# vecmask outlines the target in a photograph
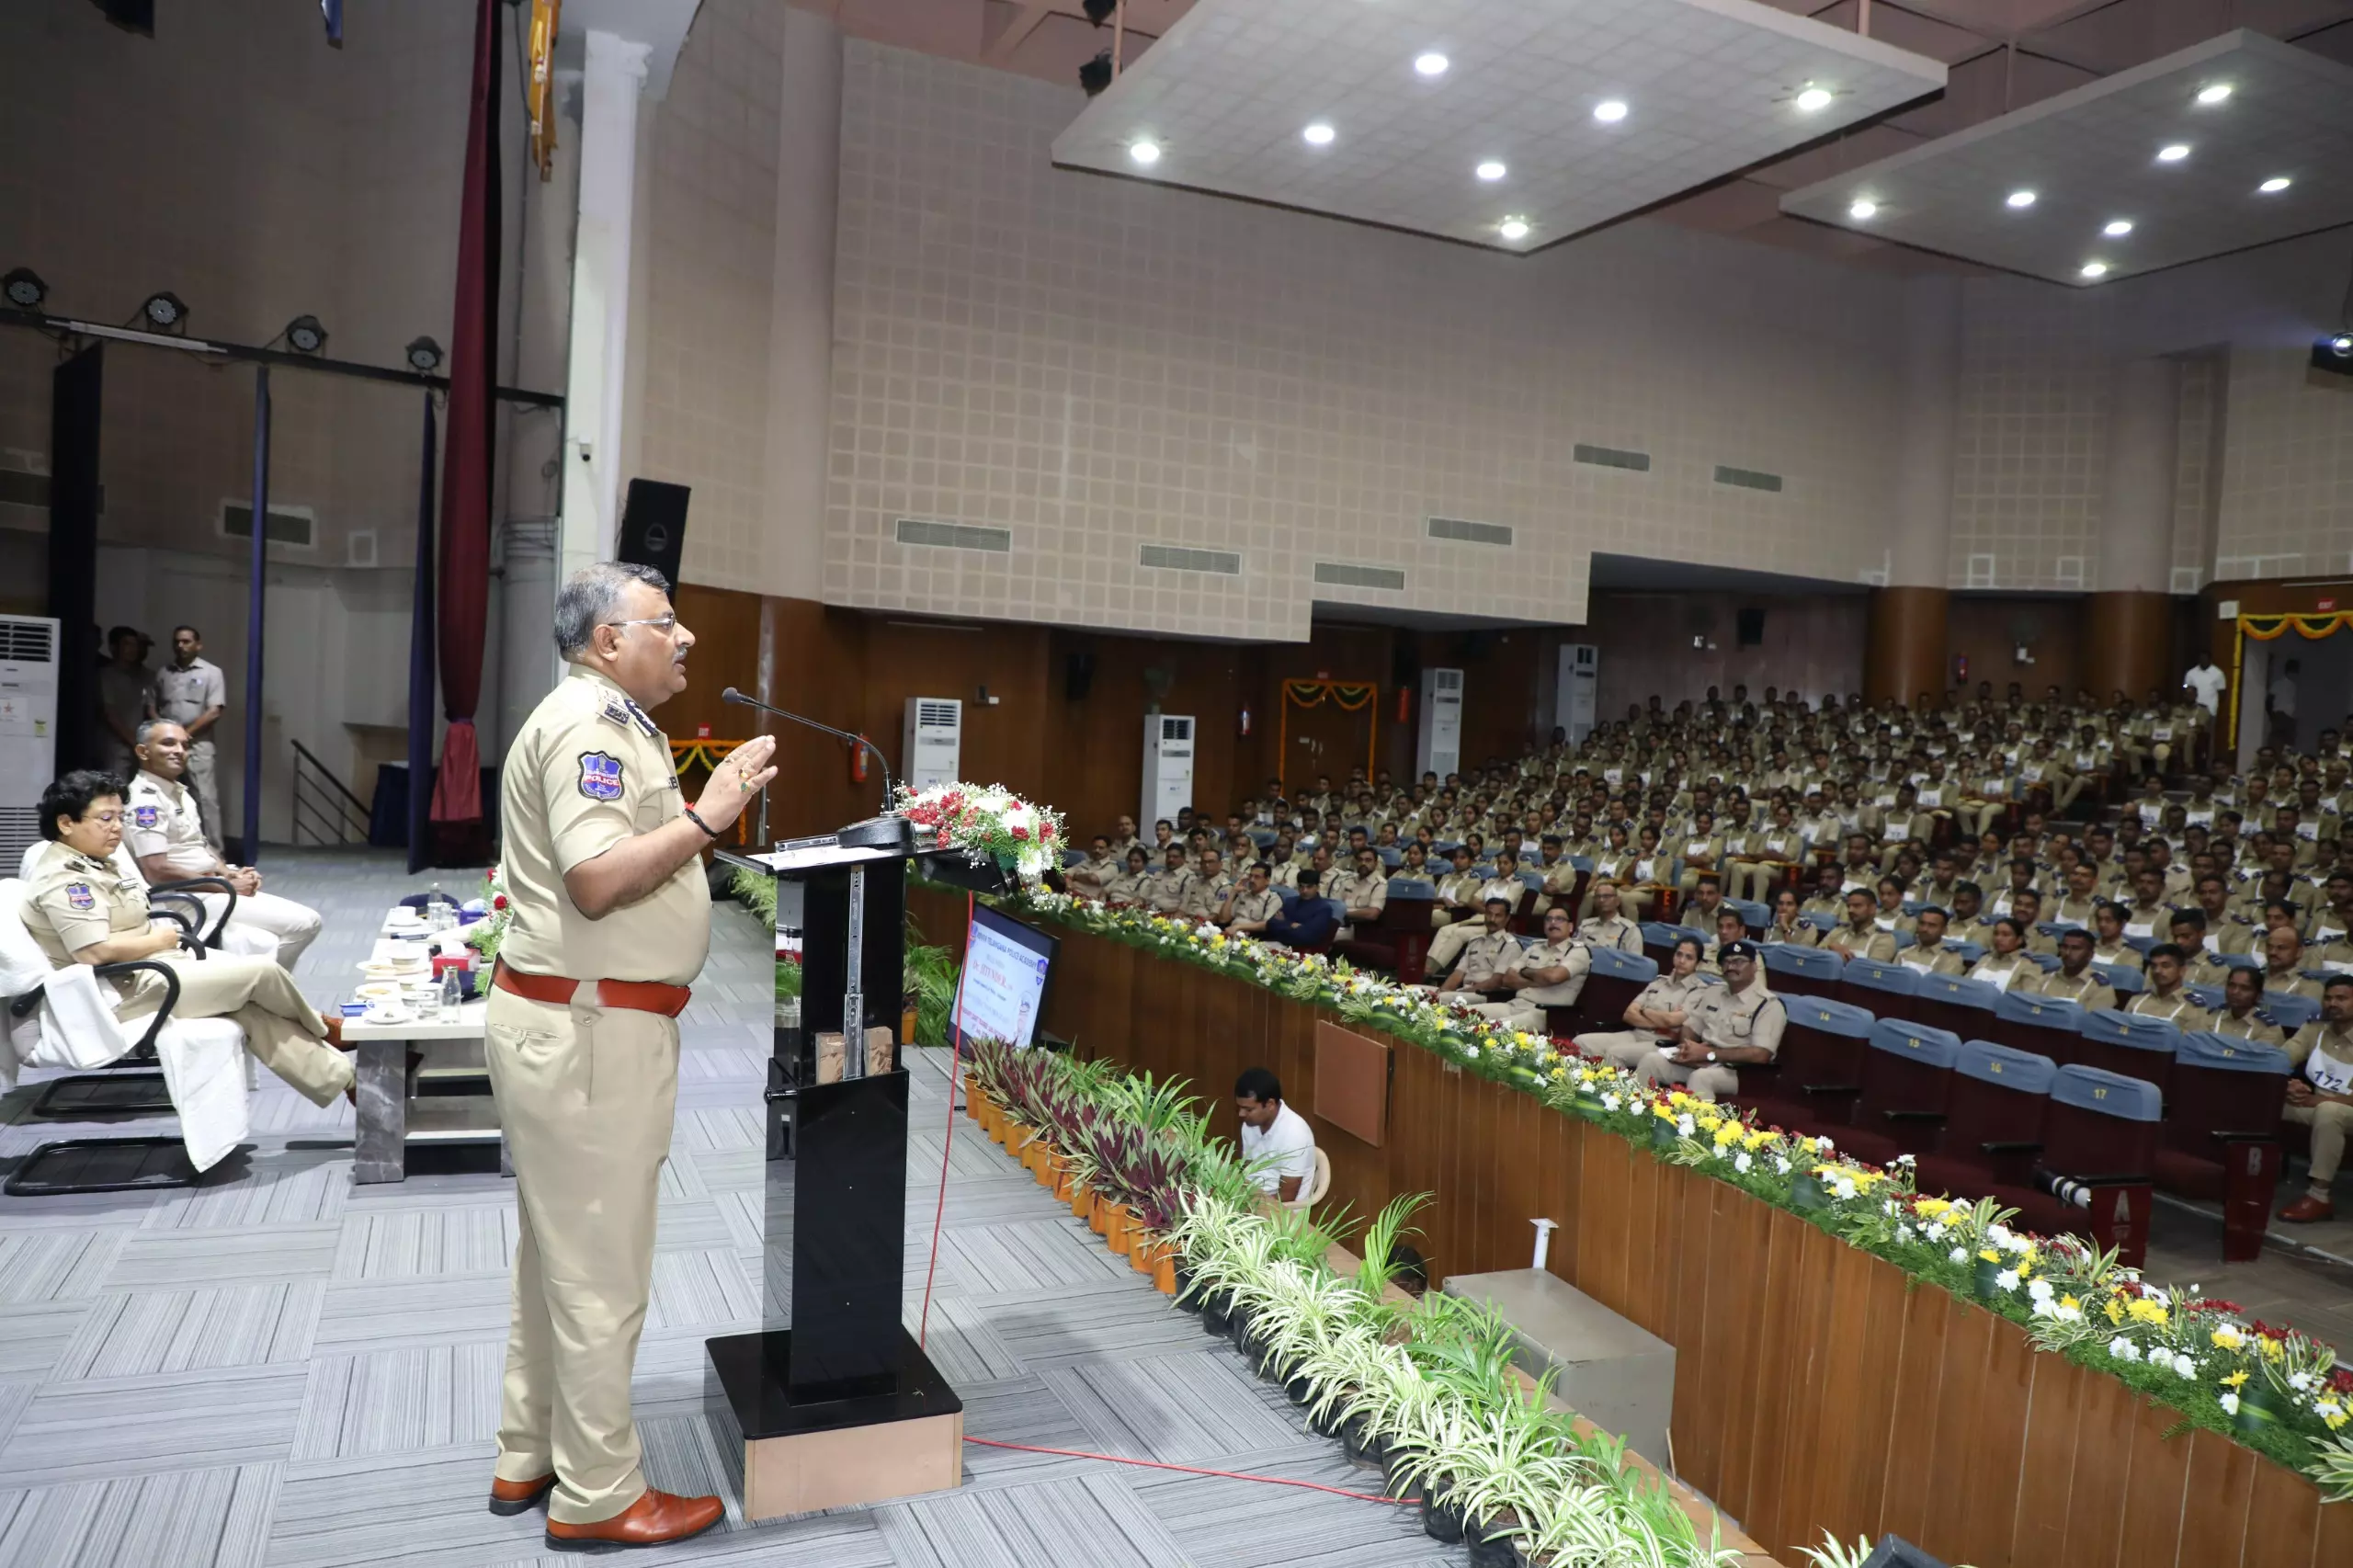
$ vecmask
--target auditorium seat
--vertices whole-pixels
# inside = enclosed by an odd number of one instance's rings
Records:
[[[2048,1090],[2058,1068],[2050,1059],[1983,1040],[1965,1040],[1955,1059],[1946,1118],[1934,1153],[1919,1156],[1916,1166],[1917,1188],[1924,1192],[1974,1193],[1995,1184],[2026,1181],[2040,1144],[2048,1107]]]
[[[1754,1107],[1769,1125],[1822,1127],[1846,1126],[1854,1097],[1859,1093],[1865,1046],[1875,1018],[1868,1010],[1832,998],[1807,995],[1783,998],[1788,1018],[1775,1061],[1768,1070],[1742,1066],[1734,1102]]]
[[[1436,889],[1429,884],[1404,879],[1391,878],[1380,919],[1348,939],[1335,943],[1334,952],[1353,964],[1392,971],[1403,983],[1420,983],[1433,928],[1432,916],[1436,907]]]
[[[1844,960],[1836,952],[1782,944],[1768,944],[1762,949],[1762,959],[1772,990],[1785,997],[1794,995],[1836,996]]]
[[[2086,967],[2094,977],[2115,992],[2120,999],[2141,994],[2147,988],[2143,971],[2123,964],[2102,964],[2095,962]]]
[[[1624,1028],[1624,1011],[1659,973],[1659,966],[1646,955],[1628,953],[1614,948],[1597,946],[1590,949],[1592,966],[1577,1002],[1577,1011],[1588,1030],[1602,1031]]]
[[[1843,1137],[1834,1134],[1840,1148],[1856,1158],[1884,1167],[1904,1153],[1918,1155],[1937,1148],[1949,1101],[1954,1064],[1962,1042],[1952,1032],[1904,1020],[1881,1018],[1871,1027],[1862,1067],[1862,1086]]]
[[[2063,1065],[2076,1061],[2080,1053],[2083,1007],[2075,1001],[2006,991],[1995,1007],[1995,1039],[2003,1044],[2048,1058]]]
[[[2169,1089],[2176,1051],[2183,1032],[2171,1021],[2133,1015],[2111,1008],[2087,1012],[2083,1020],[2077,1060],[2083,1064],[2149,1081],[2164,1094]]]
[[[1664,970],[1669,968],[1674,944],[1687,937],[1699,939],[1703,947],[1713,939],[1712,935],[1687,926],[1651,920],[1641,925],[1644,953]]]
[[[2137,1268],[2144,1261],[2150,1205],[2162,1132],[2162,1101],[2158,1088],[2145,1081],[2080,1065],[2063,1065],[2052,1080],[2040,1153],[2029,1184],[1994,1186],[1984,1194],[2018,1210],[2021,1225],[2046,1234],[2073,1233],[2103,1248],[2115,1248],[2122,1265]],[[2045,1179],[2063,1177],[2086,1201],[2067,1202],[2045,1188]]]
[[[2320,1006],[2316,1000],[2289,993],[2266,990],[2261,996],[2257,1006],[2290,1036],[2318,1017]]]
[[[1964,1040],[1984,1037],[1992,1030],[2002,989],[1990,983],[1955,975],[1931,974],[1919,977],[1919,990],[1911,1015],[1924,1025],[1950,1031]]]
[[[1919,974],[1900,963],[1884,962],[1859,957],[1848,957],[1840,972],[1837,994],[1840,1000],[1869,1009],[1878,1016],[1909,1016],[1919,990]]]
[[[1740,913],[1748,931],[1752,937],[1760,935],[1770,926],[1772,919],[1770,909],[1764,903],[1750,900],[1728,899],[1726,903]]]
[[[2281,1112],[2291,1066],[2286,1053],[2275,1048],[2203,1031],[2184,1032],[2177,1041],[2171,1095],[2155,1170],[2158,1186],[2186,1197],[2221,1202],[2224,1211],[2223,1262],[2249,1261],[2259,1255],[2281,1164]]]

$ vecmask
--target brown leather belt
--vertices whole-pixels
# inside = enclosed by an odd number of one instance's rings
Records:
[[[594,982],[596,1005],[607,1007],[645,1011],[674,1018],[683,1012],[692,994],[687,985],[606,979]],[[587,983],[565,977],[527,973],[501,961],[495,967],[494,985],[531,1001],[556,1006],[571,1006],[580,986]]]

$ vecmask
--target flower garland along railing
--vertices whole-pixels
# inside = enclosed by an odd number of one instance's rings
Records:
[[[1530,1387],[1512,1369],[1513,1331],[1486,1306],[1432,1292],[1416,1304],[1389,1290],[1394,1251],[1422,1195],[1394,1200],[1366,1232],[1363,1263],[1353,1278],[1335,1273],[1326,1260],[1341,1236],[1293,1210],[1267,1211],[1251,1171],[1206,1133],[1207,1115],[1175,1083],[976,1039],[965,1082],[968,1112],[1159,1289],[1200,1315],[1206,1332],[1230,1336],[1263,1377],[1280,1385],[1320,1433],[1342,1440],[1351,1460],[1384,1471],[1391,1496],[1420,1502],[1426,1532],[1441,1541],[1471,1540],[1472,1562],[1622,1563],[1667,1568],[1736,1568],[1742,1553],[1722,1545],[1720,1529],[1706,1543],[1667,1484],[1627,1461],[1622,1441],[1586,1428],[1547,1401],[1550,1379]]]
[[[2016,1211],[1915,1191],[1909,1158],[1885,1169],[1847,1158],[1831,1142],[1758,1124],[1739,1108],[1699,1101],[1677,1088],[1661,1093],[1618,1067],[1557,1051],[1547,1037],[1514,1030],[1338,961],[1228,935],[1211,926],[1138,911],[1104,909],[1063,894],[1030,890],[1000,901],[1025,913],[1267,987],[1297,1002],[1331,1008],[1353,1027],[1383,1032],[1655,1150],[1660,1157],[1727,1182],[1904,1269],[2027,1326],[2034,1346],[2112,1375],[2204,1426],[2318,1480],[2327,1501],[2353,1501],[2353,1369],[2336,1367],[2333,1347],[2292,1329],[2255,1321],[2232,1302],[2152,1282],[2074,1236],[2042,1237],[2007,1225]]]

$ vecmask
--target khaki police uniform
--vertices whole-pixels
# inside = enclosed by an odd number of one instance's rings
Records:
[[[1187,890],[1182,904],[1183,913],[1199,921],[1215,922],[1228,892],[1234,887],[1234,879],[1222,871],[1215,880],[1197,874],[1191,886]]]
[[[1154,913],[1165,915],[1176,915],[1183,913],[1189,893],[1198,880],[1198,874],[1188,865],[1180,865],[1173,869],[1164,865],[1148,873],[1144,882],[1144,902]]]
[[[2063,969],[2044,973],[2032,988],[2034,993],[2047,998],[2069,1000],[2078,1003],[2086,1012],[2115,1008],[2119,1001],[2112,988],[2099,981],[2088,965],[2081,974],[2070,977]],[[2011,988],[2022,992],[2029,989],[2023,981]]]
[[[2018,952],[2006,956],[1990,950],[1969,970],[1967,977],[1994,984],[2005,990],[2029,994],[2039,992],[2042,970],[2022,948]]]
[[[199,656],[184,668],[168,660],[154,676],[156,717],[187,727],[208,710],[225,707],[225,678],[218,666]],[[205,838],[216,850],[222,848],[223,829],[216,781],[216,756],[213,737],[218,722],[199,734],[191,734],[187,756],[187,782],[198,800]]]
[[[1631,1028],[1620,1030],[1580,1036],[1575,1042],[1582,1051],[1601,1054],[1617,1066],[1633,1070],[1659,1043],[1659,1032],[1646,1028]],[[1721,983],[1702,979],[1697,972],[1685,980],[1663,972],[1644,988],[1631,1006],[1655,1012],[1688,1011],[1701,991]]]
[[[1253,892],[1245,889],[1234,893],[1231,907],[1229,924],[1257,923],[1269,920],[1281,912],[1281,900],[1271,887],[1261,892]]]
[[[206,841],[195,796],[183,783],[142,770],[132,776],[125,806],[124,839],[134,860],[164,856],[167,880],[223,874],[223,862]],[[322,918],[316,910],[264,891],[237,896],[231,928],[250,927],[276,943],[276,962],[290,973],[322,928]],[[208,929],[230,901],[224,893],[197,890],[205,908]]]
[[[1425,960],[1431,969],[1442,970],[1456,961],[1470,941],[1484,931],[1484,905],[1489,897],[1504,897],[1516,913],[1526,888],[1515,872],[1491,876],[1482,881],[1469,897],[1474,913],[1458,918],[1435,933]]]
[[[1123,870],[1105,883],[1102,895],[1104,903],[1123,905],[1138,905],[1146,902],[1151,876],[1150,872],[1131,872]]]
[[[1875,925],[1866,926],[1859,933],[1849,923],[1843,923],[1825,935],[1820,944],[1823,949],[1837,952],[1844,958],[1861,958],[1882,962],[1895,962],[1898,945],[1894,932],[1881,929]]]
[[[316,1106],[328,1106],[350,1089],[356,1076],[350,1058],[326,1043],[326,1026],[283,968],[267,958],[172,949],[149,958],[172,969],[181,987],[172,1016],[182,1018],[226,1017],[240,1026],[248,1052]],[[61,842],[51,842],[34,860],[23,912],[26,926],[55,967],[73,965],[75,951],[128,933],[144,933],[152,924],[146,883],[135,870],[126,875],[114,861],[87,858]],[[120,999],[116,1015],[127,1023],[159,1008],[168,989],[160,976],[145,971],[110,981]]]
[[[1726,985],[1710,986],[1693,999],[1688,1009],[1687,1027],[1703,1047],[1714,1050],[1757,1047],[1775,1057],[1787,1017],[1785,1004],[1768,988],[1760,973],[1745,990],[1735,993]],[[1681,1085],[1700,1099],[1711,1102],[1738,1090],[1737,1069],[1731,1063],[1715,1062],[1688,1066],[1671,1061],[1671,1048],[1654,1046],[1637,1063],[1635,1071],[1646,1083]]]
[[[2207,1029],[2218,1015],[2197,1003],[2185,990],[2177,989],[2169,998],[2149,990],[2124,1001],[2122,1010],[2130,1014],[2173,1022],[2186,1031]]]
[[[2296,1071],[2315,1086],[2335,1094],[2353,1093],[2353,1029],[2315,1019],[2300,1031],[2285,1048]],[[2353,1136],[2353,1106],[2333,1100],[2282,1107],[2282,1119],[2311,1127],[2308,1191],[2325,1198],[2341,1162],[2348,1136]]]
[[[1769,926],[1759,942],[1763,946],[1782,945],[1813,949],[1819,945],[1822,934],[1818,927],[1802,919],[1793,925],[1785,926],[1777,921]]]
[[[1916,942],[1898,949],[1893,961],[1924,975],[1962,975],[1968,965],[1961,954],[1942,945],[1931,949],[1924,949]]]
[[[487,1068],[516,1176],[520,1219],[495,1476],[517,1483],[557,1475],[549,1517],[568,1524],[594,1523],[627,1510],[645,1490],[629,1386],[649,1298],[660,1169],[672,1138],[680,1038],[674,1015],[598,1003],[597,981],[636,982],[682,989],[699,974],[709,950],[710,899],[702,864],[690,858],[647,896],[592,921],[575,907],[562,881],[566,872],[680,814],[685,805],[665,735],[612,681],[577,666],[535,709],[511,744],[503,773],[504,871],[512,918],[498,960],[503,969],[584,983],[568,1004],[532,1000],[498,985],[487,1002]]]
[[[1610,947],[1624,952],[1637,954],[1643,952],[1643,945],[1639,925],[1622,915],[1607,918],[1589,916],[1578,922],[1575,932],[1576,940],[1588,947]]]
[[[1589,948],[1574,937],[1556,944],[1542,939],[1528,948],[1517,960],[1506,960],[1507,966],[1525,973],[1553,969],[1566,969],[1568,977],[1557,984],[1518,987],[1510,1001],[1482,1004],[1474,1010],[1512,1028],[1544,1034],[1547,1006],[1574,1005],[1592,967]]]
[[[2214,1013],[2210,1023],[2205,1026],[2208,1031],[2226,1039],[2245,1040],[2255,1043],[2285,1049],[2288,1038],[2285,1030],[2264,1016],[2259,1009],[2253,1009],[2242,1019],[2224,1008]]]

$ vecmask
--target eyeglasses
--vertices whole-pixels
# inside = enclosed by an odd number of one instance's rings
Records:
[[[643,618],[613,621],[601,624],[616,628],[626,628],[635,626],[644,626],[654,628],[665,635],[674,634],[677,626],[677,619],[675,612],[657,618]]]

